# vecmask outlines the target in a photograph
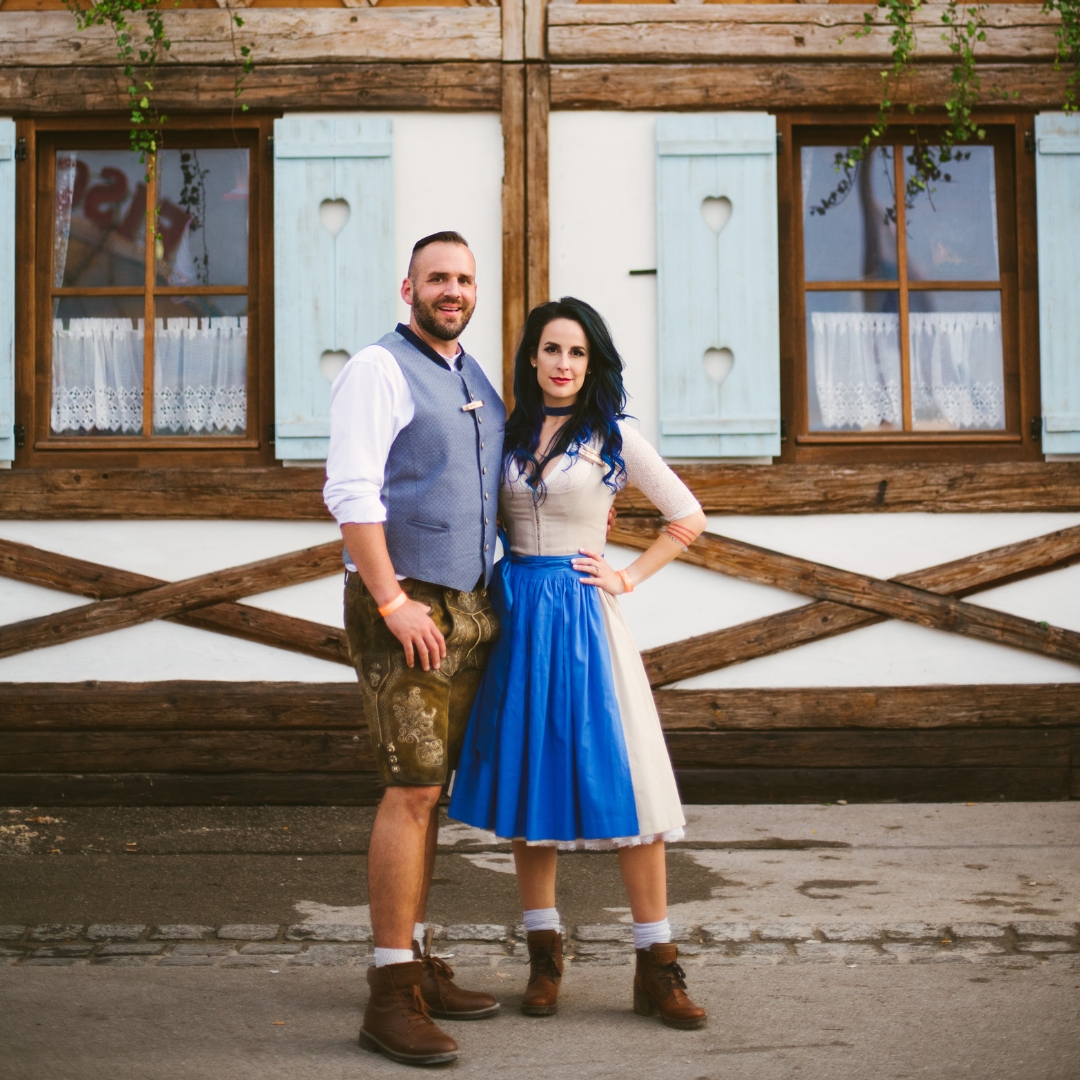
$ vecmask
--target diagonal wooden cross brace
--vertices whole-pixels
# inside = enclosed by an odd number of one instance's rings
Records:
[[[277,588],[330,576],[341,571],[341,541],[173,583],[49,552],[23,544],[0,539],[0,575],[97,599],[134,601],[151,595],[149,607],[104,608],[96,604],[0,627],[0,656],[7,656],[52,644],[105,632],[147,620],[142,611],[163,609],[172,613],[150,615],[276,647],[289,649],[334,662],[350,665],[344,631],[329,626],[231,602],[232,597],[254,595]],[[80,616],[97,609],[86,629]],[[161,589],[167,589],[163,605]]]
[[[690,563],[747,580],[818,598],[819,602],[666,645],[642,653],[652,686],[656,687],[893,618],[1026,649],[1076,663],[1080,661],[1080,635],[974,605],[960,603],[954,598],[1067,565],[1080,558],[1080,527],[1074,527],[901,576],[889,583],[706,533],[680,559]],[[649,546],[657,533],[654,523],[647,521],[619,518],[609,540],[639,549]]]

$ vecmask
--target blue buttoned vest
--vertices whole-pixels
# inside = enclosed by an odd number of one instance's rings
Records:
[[[457,371],[433,361],[397,332],[390,332],[377,343],[393,354],[410,386],[415,406],[414,419],[398,434],[388,455],[382,497],[387,510],[385,530],[389,555],[398,574],[466,591],[491,580],[496,539],[496,520],[505,420],[505,407],[478,363],[466,352]],[[462,408],[483,401],[480,407]]]

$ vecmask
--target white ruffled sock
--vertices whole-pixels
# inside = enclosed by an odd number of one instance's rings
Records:
[[[523,916],[524,925],[527,932],[552,930],[557,931],[561,930],[559,914],[556,907],[540,909],[532,909],[524,911]]]
[[[665,918],[656,922],[644,923],[633,922],[633,929],[634,947],[638,950],[646,949],[653,943],[669,943],[671,939],[671,930],[669,919]]]
[[[380,967],[410,962],[414,960],[412,949],[389,949],[376,947],[374,951],[376,968]]]

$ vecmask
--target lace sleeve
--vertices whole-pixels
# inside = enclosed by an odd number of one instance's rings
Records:
[[[626,424],[620,423],[620,428],[623,438],[622,454],[626,467],[628,481],[640,489],[656,506],[667,520],[677,520],[700,510],[701,506],[692,493],[664,461],[648,441],[635,429]]]

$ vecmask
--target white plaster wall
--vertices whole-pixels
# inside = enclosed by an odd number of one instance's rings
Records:
[[[41,681],[70,682],[86,680],[152,681],[176,679],[242,681],[354,681],[352,668],[283,650],[172,623],[157,621],[128,629],[0,659],[0,681]],[[333,522],[163,521],[0,522],[0,537],[63,554],[168,580],[177,580],[305,548],[337,539],[340,534]],[[341,627],[341,577],[335,577],[271,592],[245,602],[317,622]],[[0,623],[10,623],[78,606],[90,602],[61,592],[0,578]]]
[[[631,276],[629,270],[656,269],[654,113],[552,112],[549,123],[550,240],[550,287],[552,296],[575,295],[596,307],[609,323],[616,346],[626,362],[625,381],[630,399],[628,411],[637,418],[641,432],[655,445],[658,438],[656,276]]]
[[[1080,667],[1014,649],[904,623],[890,621],[678,683],[685,688],[920,685],[946,683],[1080,682]],[[711,517],[709,530],[751,543],[845,569],[887,578],[1080,524],[1079,514],[883,514],[792,517]],[[738,581],[697,568],[675,565],[622,602],[639,647],[646,649],[778,612],[809,601],[777,589]],[[1080,632],[1080,565],[973,595],[968,601]],[[618,549],[610,554],[614,566],[631,562],[635,553]]]
[[[1080,681],[1079,667],[1021,651],[897,622],[888,622],[705,675],[681,684],[690,687],[859,686]],[[794,517],[713,517],[711,530],[765,547],[886,578],[1079,524],[1080,514],[885,514]],[[175,679],[350,681],[355,677],[348,667],[183,626],[158,622],[0,660],[0,681],[160,680]],[[88,522],[0,522],[0,537],[172,581],[333,540],[339,536],[333,523],[213,521]],[[648,648],[758,618],[810,602],[778,589],[748,583],[677,563],[621,601],[639,648]],[[1080,565],[978,594],[969,601],[1080,632]],[[340,577],[336,576],[246,599],[255,606],[338,627],[342,625]],[[9,623],[86,603],[59,592],[0,578],[0,622]],[[608,554],[615,566],[627,565],[636,554],[613,547]]]
[[[437,231],[456,230],[467,239],[477,261],[478,297],[476,311],[461,342],[478,361],[497,390],[501,390],[502,350],[502,211],[503,142],[499,114],[392,113],[394,137],[396,288],[405,277],[412,246],[419,238]],[[398,296],[397,315],[399,321],[408,322],[408,308]]]

